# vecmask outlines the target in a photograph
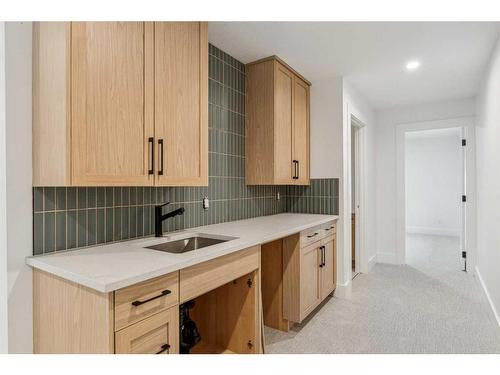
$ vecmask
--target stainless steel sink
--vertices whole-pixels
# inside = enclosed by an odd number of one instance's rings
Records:
[[[151,246],[145,248],[161,251],[172,253],[182,253],[206,247],[229,241],[234,238],[221,239],[217,238],[213,238],[201,236],[193,236],[187,238],[176,240],[166,242]]]

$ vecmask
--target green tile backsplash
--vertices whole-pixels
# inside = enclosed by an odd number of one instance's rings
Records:
[[[34,246],[33,251],[35,255],[152,235],[154,231],[154,205],[170,201],[170,205],[164,210],[172,210],[182,206],[185,210],[185,214],[163,222],[163,231],[172,231],[186,228],[285,212],[336,213],[338,209],[338,179],[311,180],[311,187],[277,186],[246,186],[244,181],[245,139],[245,66],[234,58],[209,44],[209,187],[67,187],[37,187],[33,189],[33,226]],[[204,211],[201,201],[205,195],[210,198],[210,208]],[[275,200],[278,192],[282,195],[280,200]]]

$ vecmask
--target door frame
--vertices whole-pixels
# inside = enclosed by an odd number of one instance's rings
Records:
[[[474,272],[475,265],[476,227],[476,197],[475,174],[475,155],[474,148],[475,142],[474,121],[474,117],[460,117],[457,118],[411,123],[400,124],[396,126],[396,245],[397,257],[396,262],[400,264],[406,264],[406,199],[405,176],[405,134],[412,131],[427,130],[450,128],[459,128],[463,129],[462,133],[465,137],[467,144],[463,158],[464,163],[467,167],[465,169],[465,179],[468,183],[466,189],[462,193],[467,195],[467,208],[464,213],[464,204],[461,205],[461,217],[464,217],[465,221],[461,221],[462,232],[461,237],[463,236],[463,244],[467,253],[468,272]]]
[[[355,206],[354,210],[355,218],[355,247],[355,266],[354,271],[357,273],[368,272],[368,265],[362,262],[365,248],[365,217],[366,213],[365,206],[365,183],[364,179],[365,173],[364,166],[365,154],[366,124],[351,113],[349,121],[351,137],[354,129],[357,129],[354,133],[354,142],[356,149],[354,153],[356,157],[354,171],[350,166],[349,180],[350,178],[349,189],[350,204],[352,201],[352,178],[354,172],[354,188],[355,194],[354,198]],[[350,209],[349,214],[351,218],[352,208],[349,204]],[[352,242],[350,249],[352,255]],[[348,156],[352,155],[351,149]],[[350,232],[352,227],[349,224]]]
[[[354,190],[355,194],[354,199],[355,205],[354,209],[355,219],[355,267],[354,271],[356,274],[362,272],[361,262],[364,245],[363,241],[364,225],[364,183],[363,178],[364,174],[361,170],[364,166],[363,161],[362,163],[363,157],[364,147],[360,146],[364,143],[365,132],[364,131],[366,125],[352,114],[350,124],[352,133],[354,130],[354,157],[354,171],[351,169],[351,203],[352,201],[352,178],[354,175]],[[353,210],[351,206],[351,213]]]

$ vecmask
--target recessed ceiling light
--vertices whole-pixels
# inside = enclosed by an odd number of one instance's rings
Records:
[[[420,62],[418,61],[411,61],[406,64],[407,71],[408,70],[413,70],[417,69],[420,65]]]

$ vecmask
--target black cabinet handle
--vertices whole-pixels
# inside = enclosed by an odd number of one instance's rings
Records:
[[[164,171],[164,143],[163,139],[159,139],[158,141],[160,152],[160,170],[158,171],[158,175],[163,175]]]
[[[169,349],[170,349],[170,345],[169,344],[165,344],[161,346],[161,350],[156,353],[156,354],[160,354],[164,352]]]
[[[154,139],[153,137],[149,137],[148,140],[148,142],[150,146],[151,152],[150,156],[151,158],[150,163],[151,167],[148,171],[148,175],[150,175],[154,174]]]
[[[325,250],[325,246],[320,246],[319,248],[321,252],[321,262],[319,266],[321,268],[325,266],[326,264]]]
[[[158,295],[143,301],[137,300],[132,302],[132,305],[135,306],[139,306],[143,304],[162,297],[167,295],[171,293],[171,291],[167,289],[168,290],[163,290],[160,295]]]
[[[299,164],[299,160],[297,160],[296,163],[296,179],[299,179],[299,173],[300,169]]]
[[[311,238],[316,236],[317,234],[318,236],[318,232],[313,233],[315,234],[309,235],[308,234],[307,238]]]
[[[297,160],[293,160],[294,170],[294,174],[292,178],[294,179],[298,179],[298,172],[297,165],[298,167],[298,162]]]
[[[328,228],[325,228],[325,231],[329,231],[335,227],[333,226],[332,226]]]

